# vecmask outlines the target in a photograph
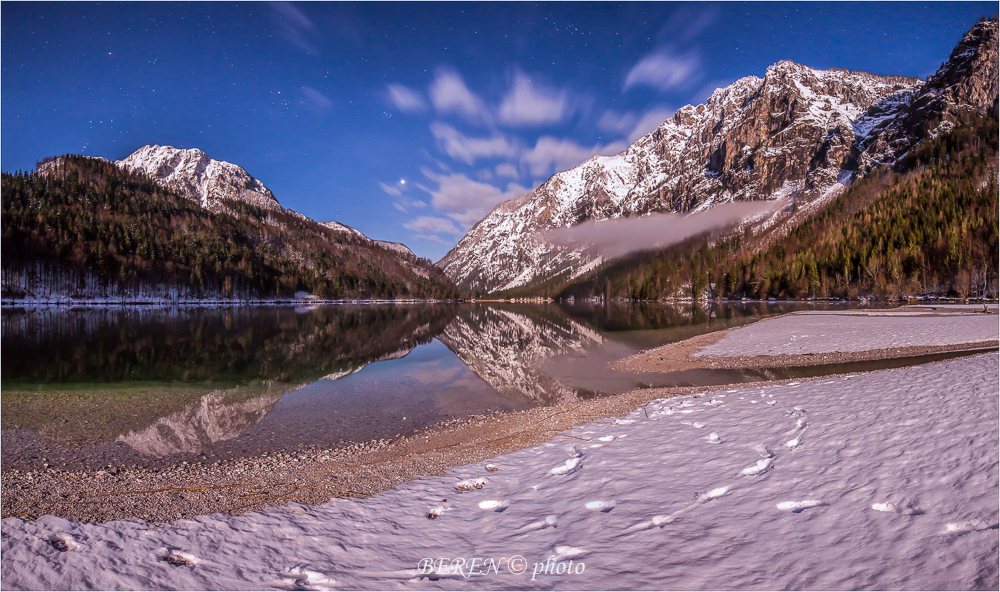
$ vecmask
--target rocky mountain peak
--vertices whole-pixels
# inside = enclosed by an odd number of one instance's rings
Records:
[[[980,109],[997,106],[998,88],[998,20],[994,18],[980,22],[964,35],[960,43],[956,46],[947,62],[927,81],[926,88],[946,90],[954,103],[974,106]]]
[[[141,171],[165,185],[209,209],[218,210],[222,208],[222,199],[227,198],[242,201],[267,209],[282,209],[272,192],[261,182],[250,175],[241,166],[209,158],[200,148],[180,149],[170,146],[146,145],[124,159],[116,162],[118,166],[131,171]]]
[[[367,241],[372,240],[359,231],[351,227],[336,221],[330,221],[328,222],[319,223],[320,225],[340,233]]]
[[[865,132],[853,148],[851,163],[857,167],[857,174],[861,176],[882,163],[894,163],[926,137],[932,137],[951,128],[956,118],[965,110],[996,111],[998,107],[998,20],[994,18],[981,21],[965,34],[944,64],[924,83],[911,92],[874,105],[857,123]]]

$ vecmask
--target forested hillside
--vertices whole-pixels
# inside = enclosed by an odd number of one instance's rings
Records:
[[[896,171],[886,165],[858,182],[825,209],[761,250],[759,237],[736,235],[693,239],[659,252],[641,253],[607,265],[585,277],[568,284],[541,286],[550,296],[654,299],[674,297],[779,298],[831,297],[852,298],[863,296],[891,299],[923,294],[959,296],[997,295],[998,259],[998,128],[996,115],[967,114],[949,131],[926,141],[896,164]]]
[[[2,174],[2,261],[4,276],[4,297],[24,297],[14,286],[25,285],[24,275],[49,274],[49,280],[78,285],[81,292],[94,281],[119,293],[151,286],[169,287],[194,296],[213,295],[230,298],[265,298],[305,291],[323,298],[450,298],[459,295],[449,281],[426,261],[404,261],[386,250],[285,211],[266,210],[241,201],[227,200],[226,212],[214,213],[166,188],[140,173],[130,173],[102,159],[68,155],[59,159],[52,174],[26,173]]]

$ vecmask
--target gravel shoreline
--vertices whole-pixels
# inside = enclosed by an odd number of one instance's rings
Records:
[[[33,519],[46,514],[88,522],[102,523],[129,518],[157,523],[221,512],[237,515],[295,502],[306,504],[323,503],[335,498],[367,497],[423,476],[443,474],[448,468],[481,461],[548,441],[560,432],[590,421],[625,415],[655,399],[679,395],[789,382],[785,380],[709,386],[639,389],[621,394],[554,406],[447,421],[410,436],[331,449],[312,449],[222,461],[215,463],[184,462],[160,469],[124,467],[85,471],[11,469],[2,473],[2,517]]]

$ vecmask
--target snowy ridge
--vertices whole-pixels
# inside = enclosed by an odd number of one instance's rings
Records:
[[[222,199],[234,199],[267,209],[283,209],[269,189],[238,165],[210,158],[199,149],[177,149],[171,146],[147,145],[114,164],[133,172],[143,172],[167,187],[176,191],[209,209],[219,209]]]
[[[375,244],[384,249],[390,250],[402,255],[413,257],[417,257],[405,244],[381,240],[374,240]]]
[[[319,224],[335,231],[339,232],[362,239],[365,241],[371,241],[371,239],[356,229],[335,221],[330,221],[328,222],[319,223]]]
[[[406,258],[416,259],[416,255],[405,245],[401,243],[381,240],[372,239],[356,229],[336,221],[330,221],[319,224],[335,231],[343,233],[373,244],[383,249],[393,252]]]

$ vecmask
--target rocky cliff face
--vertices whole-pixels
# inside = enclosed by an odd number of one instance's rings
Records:
[[[785,200],[801,204],[816,203],[839,193],[852,177],[893,158],[920,139],[909,132],[931,112],[925,104],[971,105],[996,104],[996,20],[982,23],[968,33],[943,69],[924,85],[917,79],[838,70],[817,70],[785,60],[768,68],[763,78],[749,76],[713,93],[705,105],[687,106],[617,156],[595,156],[576,167],[559,173],[527,194],[501,205],[474,226],[437,265],[461,287],[488,292],[523,286],[562,274],[575,277],[602,263],[597,253],[547,242],[543,230],[572,226],[587,220],[613,219],[655,212],[687,213],[706,210],[718,204],[739,200]]]
[[[924,138],[934,136],[951,128],[955,119],[964,111],[973,110],[998,112],[998,20],[990,19],[979,23],[963,36],[946,63],[911,95],[910,99],[885,112],[873,109],[861,119],[860,125],[867,127],[863,138],[854,145],[852,158],[858,169],[858,174],[865,174],[874,167],[886,162],[893,162],[907,153]]]

